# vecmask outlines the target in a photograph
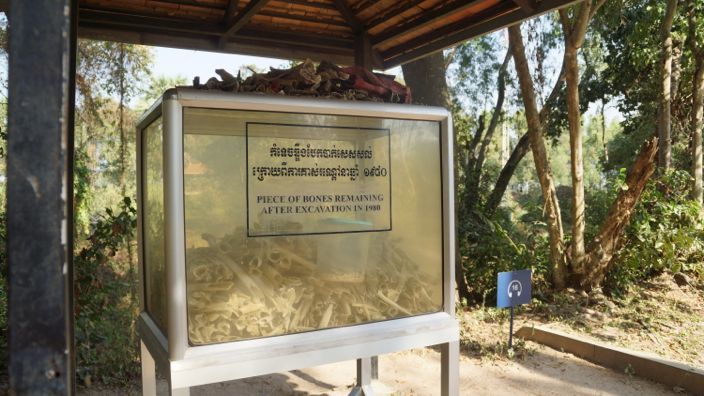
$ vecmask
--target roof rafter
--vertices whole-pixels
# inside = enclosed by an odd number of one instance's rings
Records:
[[[228,3],[224,18],[224,23],[226,24],[230,22],[233,17],[234,17],[238,9],[238,6],[239,0],[229,0]]]
[[[334,0],[338,10],[342,15],[352,29],[355,34],[358,34],[364,31],[364,25],[360,21],[355,14],[351,9],[345,0]]]
[[[344,64],[378,68],[395,66],[446,48],[471,38],[553,9],[569,5],[580,0],[280,0],[77,0],[79,8],[78,26],[80,36],[116,41],[122,38],[128,42],[225,52],[265,55],[293,59],[317,59],[334,58]],[[0,0],[0,11],[7,1]]]
[[[426,0],[413,0],[404,3],[402,2],[397,3],[386,9],[381,12],[378,16],[371,20],[367,24],[368,30],[371,30],[377,26],[385,22],[392,17],[398,15],[402,14],[407,11],[417,6]]]
[[[271,11],[267,10],[259,12],[258,15],[265,16],[269,16],[278,18],[282,19],[295,20],[306,22],[323,24],[336,26],[347,27],[350,25],[346,22],[330,18],[320,17],[308,17],[300,15],[290,14],[275,11]]]
[[[526,11],[530,13],[534,12],[537,9],[538,5],[536,1],[537,0],[513,0],[513,2],[522,8]]]
[[[385,60],[384,68],[390,68],[420,58],[434,52],[440,51],[468,39],[492,32],[505,27],[519,22],[529,17],[540,15],[555,9],[573,4],[581,0],[542,0],[532,14],[518,6],[509,7],[510,3],[501,3],[468,19],[454,23],[436,31],[423,35],[391,49],[381,54]]]
[[[162,17],[138,15],[90,9],[82,9],[81,14],[80,23],[90,22],[102,24],[108,26],[135,27],[135,28],[150,27],[159,28],[160,30],[177,32],[198,33],[202,35],[207,35],[218,36],[222,35],[222,30],[219,26],[214,26],[210,24],[196,21],[167,19]]]
[[[294,59],[302,59],[327,60],[342,64],[351,64],[353,57],[350,43],[347,47],[337,48],[319,47],[312,43],[296,36],[290,36],[289,40],[298,44],[292,44],[258,36],[241,35],[242,31],[230,39],[224,48],[218,49],[217,42],[197,32],[190,33],[171,31],[166,31],[150,26],[137,29],[133,27],[117,26],[106,28],[103,24],[84,21],[79,27],[79,33],[82,37],[100,40],[125,42],[129,43],[196,50],[212,51]]]
[[[202,8],[209,9],[218,9],[220,10],[225,9],[225,6],[215,3],[205,3],[194,0],[153,0],[153,2],[162,3],[185,5]]]
[[[218,43],[218,47],[222,48],[228,36],[232,36],[240,29],[250,21],[252,17],[256,14],[267,4],[269,0],[251,0],[244,8],[229,21],[223,35]]]
[[[312,1],[304,0],[277,0],[287,3],[305,6],[310,7],[314,7],[319,9],[323,9],[338,10],[337,6],[332,4],[316,2]]]
[[[427,26],[452,14],[460,12],[468,8],[475,6],[484,1],[480,0],[473,0],[467,1],[461,0],[457,0],[442,6],[434,10],[425,13],[410,22],[401,25],[386,32],[381,33],[372,39],[372,45],[377,46]]]

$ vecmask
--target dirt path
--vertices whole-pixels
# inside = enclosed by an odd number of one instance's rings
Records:
[[[502,360],[482,360],[462,356],[460,364],[460,395],[612,395],[635,396],[676,394],[672,390],[662,385],[602,368],[568,354],[563,353],[529,342],[527,346],[532,352],[525,357],[514,361]],[[344,362],[317,367],[223,383],[192,388],[191,396],[257,395],[348,395],[355,378],[355,362]],[[380,395],[439,395],[440,356],[435,350],[424,349],[382,356],[379,364],[381,381],[374,384],[375,392]],[[78,392],[83,396],[122,394],[133,392],[100,389]],[[162,382],[159,387],[161,394],[166,394],[166,384]]]

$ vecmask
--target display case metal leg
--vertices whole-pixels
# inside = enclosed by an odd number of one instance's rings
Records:
[[[353,388],[349,395],[352,396],[373,396],[373,392],[371,384],[372,380],[372,358],[370,357],[363,358],[357,359],[357,382],[355,388]]]
[[[190,388],[186,387],[188,388],[178,388],[176,389],[170,388],[170,395],[173,396],[189,396],[190,394]]]
[[[143,396],[156,396],[156,377],[155,362],[152,356],[148,350],[144,342],[140,341],[140,347],[142,378],[142,392]]]
[[[451,342],[441,344],[441,396],[455,396],[459,395],[459,341],[453,341]]]

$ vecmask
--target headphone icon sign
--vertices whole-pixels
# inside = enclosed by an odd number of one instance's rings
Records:
[[[521,282],[517,280],[514,280],[509,283],[507,293],[508,291],[508,297],[511,298],[513,297],[513,292],[516,292],[517,297],[520,297],[522,290],[522,286]]]

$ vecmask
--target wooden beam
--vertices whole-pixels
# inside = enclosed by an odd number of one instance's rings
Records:
[[[110,41],[193,50],[212,51],[288,59],[304,60],[308,58],[319,61],[325,59],[341,64],[353,64],[354,59],[353,44],[352,39],[325,39],[326,43],[315,42],[305,35],[301,36],[284,32],[268,32],[271,37],[267,37],[259,31],[251,31],[247,28],[242,29],[237,35],[228,39],[224,47],[218,48],[218,40],[210,36],[193,32],[189,33],[164,30],[154,26],[137,28],[131,26],[123,27],[115,25],[110,27],[85,21],[79,25],[79,37],[91,39]],[[340,40],[346,44],[342,46],[332,46],[334,40]],[[289,41],[282,41],[277,35],[287,35]]]
[[[215,3],[205,3],[200,1],[194,0],[151,0],[152,3],[163,3],[185,5],[202,8],[209,9],[213,9],[224,10],[226,6]]]
[[[305,0],[278,0],[287,3],[317,8],[322,9],[337,10],[337,9],[336,5],[331,4],[327,3],[323,3]]]
[[[535,11],[537,9],[538,5],[535,0],[513,0],[514,4],[515,3],[526,11],[526,12],[531,13]]]
[[[355,14],[350,8],[346,1],[347,0],[334,0],[335,3],[338,9],[341,14],[345,19],[355,34],[361,33],[364,29],[364,27]]]
[[[269,0],[251,0],[244,9],[233,17],[231,21],[227,25],[225,31],[219,42],[218,47],[223,47],[228,36],[232,36],[240,29],[250,21],[252,17],[256,14],[266,5]]]
[[[354,6],[353,11],[356,13],[358,13],[364,9],[371,6],[375,4],[378,0],[361,0]]]
[[[358,34],[355,40],[355,65],[359,66],[371,71],[373,68],[373,63],[374,63],[371,44],[369,36],[366,32],[361,32],[363,33]]]
[[[370,20],[367,24],[367,30],[371,31],[372,30],[379,25],[387,21],[394,16],[402,14],[427,0],[411,0],[401,3],[396,3],[382,12],[377,15],[374,19]]]
[[[382,56],[387,59],[391,56],[409,51],[419,47],[423,47],[431,44],[437,41],[441,41],[446,37],[466,28],[478,24],[482,25],[502,15],[512,12],[519,12],[526,15],[521,8],[509,1],[500,3],[493,7],[460,21],[440,27],[429,32],[404,42],[383,52]]]
[[[235,42],[240,38],[248,38],[257,39],[270,42],[278,42],[282,44],[305,44],[320,48],[335,49],[335,50],[346,49],[351,51],[354,44],[354,40],[347,38],[339,38],[331,36],[323,36],[315,34],[291,32],[292,31],[278,31],[249,28],[244,28],[237,33],[237,35],[233,38]]]
[[[145,33],[168,34],[175,35],[175,40],[179,37],[188,38],[199,38],[207,40],[219,39],[224,33],[219,29],[199,23],[184,22],[157,23],[153,17],[141,17],[125,15],[116,15],[112,13],[105,15],[95,12],[81,13],[80,27],[87,27],[93,31],[112,27],[120,30],[131,31],[136,34]],[[278,42],[294,45],[301,43],[324,50],[335,50],[346,49],[351,52],[354,44],[353,40],[349,38],[327,36],[289,31],[278,31],[246,28],[242,28],[235,36],[227,38],[224,42],[231,41],[236,42],[240,39],[254,39],[268,43]],[[201,44],[200,49],[214,50],[213,46],[207,45],[204,49]],[[114,41],[108,35],[105,39],[109,41]]]
[[[93,9],[82,9],[80,11],[79,25],[88,22],[95,24],[106,26],[116,26],[141,28],[146,27],[162,29],[168,31],[192,33],[193,32],[200,33],[204,35],[219,36],[223,35],[223,30],[222,25],[169,18],[150,16],[137,15],[118,12],[105,11]]]
[[[238,8],[239,0],[229,0],[228,2],[226,11],[224,16],[223,23],[226,25],[228,25],[234,17],[237,12]]]
[[[301,21],[311,23],[316,23],[325,25],[329,25],[345,27],[349,26],[347,22],[329,18],[319,17],[311,17],[303,15],[296,14],[292,14],[281,12],[270,11],[261,11],[258,15],[269,16],[284,19]]]
[[[441,20],[452,14],[460,12],[468,8],[473,7],[486,0],[472,0],[468,1],[462,0],[456,0],[433,10],[425,12],[415,19],[407,23],[383,32],[372,38],[372,45],[376,47],[390,41],[418,30],[433,23]]]
[[[149,32],[169,34],[180,33],[186,34],[190,37],[199,37],[210,40],[215,39],[219,40],[224,34],[222,26],[190,21],[172,20],[158,17],[142,16],[110,12],[104,12],[93,10],[82,10],[81,15],[80,27],[88,26],[94,29],[107,28],[111,27],[138,32]],[[266,30],[246,27],[241,29],[233,36],[228,38],[237,42],[237,38],[253,38],[268,42],[278,41],[282,43],[295,44],[305,43],[312,46],[329,49],[348,49],[351,53],[354,43],[351,38],[328,36],[290,31],[284,31]]]
[[[391,68],[452,46],[469,39],[495,31],[520,22],[526,19],[538,16],[553,10],[572,5],[582,0],[542,0],[533,13],[528,13],[522,8],[515,6],[511,9],[504,5],[509,3],[503,3],[472,17],[448,26],[437,31],[419,37],[389,50],[382,54],[385,69]]]

